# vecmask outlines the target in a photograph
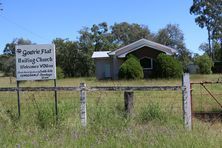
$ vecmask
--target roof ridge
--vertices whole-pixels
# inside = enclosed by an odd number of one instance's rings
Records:
[[[137,44],[137,43],[142,41],[143,40],[147,40],[143,38],[141,39],[140,39],[129,44],[125,46],[119,48],[115,50],[110,52],[109,54],[111,54],[113,52],[117,52],[124,48],[126,48],[135,44]]]
[[[150,40],[146,40],[146,41],[159,45],[159,46],[171,49],[175,50],[175,49],[166,45],[161,44]]]

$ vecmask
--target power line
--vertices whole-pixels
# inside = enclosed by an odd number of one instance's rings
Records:
[[[9,23],[10,23],[24,31],[33,35],[34,36],[39,38],[43,40],[48,40],[46,38],[40,35],[25,27],[15,22],[4,16],[0,15],[1,18]]]

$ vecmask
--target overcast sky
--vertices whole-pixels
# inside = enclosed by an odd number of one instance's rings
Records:
[[[61,38],[68,38],[71,40],[77,40],[78,36],[78,31],[84,26],[90,27],[94,24],[97,24],[104,21],[111,25],[122,22],[136,23],[149,26],[150,31],[156,33],[161,28],[165,27],[168,23],[178,24],[183,32],[185,37],[185,42],[188,49],[194,53],[199,53],[198,47],[203,42],[207,42],[207,34],[206,29],[201,29],[196,25],[194,20],[195,16],[190,15],[189,10],[193,0],[0,0],[3,10],[0,14],[0,54],[2,53],[6,43],[12,42],[13,39],[22,37],[30,40],[35,43],[42,44],[51,43],[52,40],[58,37]]]

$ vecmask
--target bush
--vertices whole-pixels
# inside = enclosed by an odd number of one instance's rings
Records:
[[[210,74],[212,73],[211,69],[213,66],[214,65],[212,59],[206,54],[205,54],[201,56],[197,56],[195,59],[195,65],[196,63],[199,67],[199,72],[202,74]]]
[[[56,73],[57,79],[60,79],[64,78],[64,73],[62,68],[60,67],[56,67]]]
[[[176,78],[181,77],[182,73],[183,73],[183,69],[181,63],[175,59],[171,56],[164,54],[162,54],[162,53],[158,55],[157,60],[157,64],[156,75],[157,77],[166,78]]]
[[[143,69],[140,64],[139,60],[134,56],[133,55],[129,55],[127,58],[127,59],[121,66],[119,72],[119,78],[122,79],[142,79],[144,75],[143,73]]]

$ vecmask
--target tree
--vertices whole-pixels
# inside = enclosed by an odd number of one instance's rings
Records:
[[[216,41],[213,45],[214,50],[215,60],[220,61],[222,61],[222,45],[217,42]]]
[[[222,5],[221,0],[193,0],[193,4],[190,9],[190,13],[196,15],[195,22],[202,28],[206,27],[208,32],[208,44],[211,55],[211,56],[214,60],[214,52],[212,48],[212,40],[215,40],[219,42],[222,49],[222,14],[221,16],[222,9]]]
[[[79,51],[78,53],[79,63],[81,66],[81,68],[79,70],[81,76],[90,76],[94,75],[95,67],[95,65],[93,60],[91,57],[94,51],[101,51],[106,50],[104,51],[116,49],[118,47],[117,44],[114,43],[114,38],[112,34],[110,33],[109,28],[109,27],[106,22],[103,22],[98,24],[94,24],[91,28],[85,27],[79,31],[79,35],[80,34],[78,45],[79,43]]]
[[[79,64],[79,47],[78,42],[75,42],[58,38],[52,41],[55,45],[56,49],[56,56],[57,66],[61,67],[63,70],[66,77],[80,76],[79,73],[78,74],[80,68],[81,68]]]
[[[200,47],[199,45],[199,50],[203,51],[210,56],[211,56],[211,49],[209,48],[209,44],[207,43],[201,43]]]
[[[127,45],[142,38],[149,39],[150,39],[152,40],[152,36],[153,37],[149,30],[147,26],[136,24],[135,23],[131,24],[130,24],[126,22],[121,22],[123,23],[116,23],[112,26],[111,27],[112,31],[111,32],[114,37],[115,40],[114,40],[117,45],[121,46]]]
[[[179,25],[175,24],[168,24],[163,28],[159,30],[155,37],[155,41],[159,43],[173,48],[177,50],[177,58],[182,64],[184,68],[185,71],[187,66],[190,63],[191,59],[191,55],[190,51],[186,48],[184,41],[184,35],[182,31],[179,27]]]
[[[8,56],[4,62],[2,66],[2,71],[3,71],[5,76],[9,76],[12,77],[10,76],[15,76],[16,74],[15,57],[13,56]]]
[[[75,77],[84,76],[92,76],[94,73],[95,66],[94,65],[93,59],[91,58],[93,50],[89,48],[93,48],[91,47],[86,45],[89,45],[85,42],[83,43],[76,41],[71,41],[63,39],[58,38],[52,41],[55,44],[56,48],[56,54],[57,66],[61,67],[66,77],[72,77],[77,76]]]
[[[214,50],[214,60],[217,61],[221,61],[222,59],[222,50],[221,46],[218,42],[214,41],[213,40],[212,47]],[[199,50],[205,51],[203,52],[209,56],[211,56],[211,51],[210,51],[208,43],[203,43],[199,46]]]
[[[113,35],[109,32],[109,28],[106,22],[103,22],[97,25],[95,23],[91,28],[85,27],[81,30],[79,31],[80,35],[80,37],[79,42],[85,45],[90,46],[90,49],[94,51],[98,51],[109,50],[115,49],[117,47],[116,44],[113,43],[114,39]]]
[[[3,51],[3,56],[1,56],[2,60],[3,58],[4,60],[1,65],[2,69],[2,70],[6,76],[15,76],[15,46],[18,45],[29,45],[33,44],[30,40],[26,39],[28,40],[21,38],[18,38],[14,39],[11,43],[7,43],[5,46],[4,50]]]
[[[195,59],[195,65],[196,63],[199,67],[201,75],[202,74],[210,74],[212,73],[211,69],[213,66],[214,65],[212,59],[206,54],[201,55],[203,56],[196,56]]]
[[[185,44],[184,46],[184,35],[180,28],[178,24],[169,24],[167,25],[163,28],[159,30],[156,36],[155,41],[161,44],[172,47],[172,48],[179,49],[184,48]]]
[[[3,71],[3,67],[6,60],[7,62],[8,56],[6,55],[0,55],[0,71]]]
[[[95,51],[107,50],[111,50],[115,48],[116,47],[114,43],[113,45],[113,41],[114,39],[111,33],[108,32],[109,30],[108,26],[106,22],[103,22],[97,25],[94,24],[91,29],[95,45],[94,44],[95,48]]]
[[[15,46],[18,45],[29,45],[33,44],[30,40],[21,38],[15,38],[11,43],[7,43],[5,46],[4,51],[3,49],[3,54],[10,55],[15,55]]]

